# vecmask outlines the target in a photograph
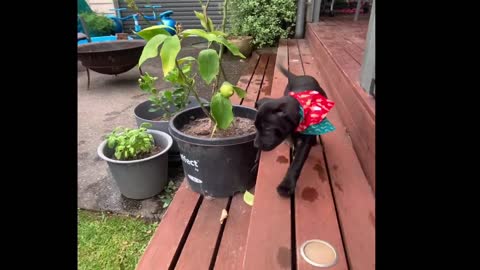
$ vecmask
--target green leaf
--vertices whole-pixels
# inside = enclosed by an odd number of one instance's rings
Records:
[[[198,57],[199,67],[199,71],[202,78],[203,79],[204,79],[207,84],[210,84],[211,82],[219,72],[219,57],[216,51],[212,49],[206,49],[201,51],[200,52]]]
[[[187,56],[187,57],[182,58],[178,60],[178,64],[180,65],[187,61],[196,61],[196,59],[195,58],[191,56]]]
[[[233,87],[233,88],[237,95],[241,98],[245,98],[246,94],[246,91],[238,87],[234,86]]]
[[[149,99],[152,103],[156,104],[160,102],[161,101],[157,98],[159,97],[153,96],[149,96],[148,101]]]
[[[187,76],[189,76],[189,75],[191,71],[191,65],[186,65],[186,66],[182,68],[182,72]]]
[[[113,148],[115,147],[115,143],[116,141],[114,137],[109,137],[107,141],[108,142],[108,146],[109,148]]]
[[[254,200],[254,195],[249,192],[250,191],[245,191],[243,198],[244,202],[251,206],[253,206]]]
[[[164,208],[168,207],[169,203],[166,201],[164,202],[162,207]]]
[[[143,122],[140,126],[140,128],[147,128],[147,129],[153,126],[152,124],[147,122]]]
[[[221,36],[225,37],[229,35],[225,33],[224,32],[215,30],[216,31],[212,31],[211,33],[216,35],[217,36]]]
[[[171,102],[173,101],[172,92],[170,91],[164,91],[164,96],[167,100]]]
[[[212,97],[211,104],[211,113],[215,120],[218,128],[223,129],[224,129],[228,128],[233,120],[233,114],[231,101],[229,99],[222,96],[221,93],[217,93]]]
[[[132,135],[134,136],[130,137],[129,142],[129,144],[134,144],[136,140],[138,135]]]
[[[177,35],[173,36],[171,36],[165,39],[164,43],[160,51],[161,61],[162,59],[162,67],[164,75],[165,76],[172,70],[175,68],[176,63],[176,58],[181,49],[180,41]]]
[[[173,94],[175,96],[183,96],[185,92],[186,91],[182,88],[179,88],[175,90],[174,89]]]
[[[236,56],[238,56],[242,58],[246,58],[239,50],[235,45],[231,43],[222,36],[218,36],[216,39],[217,42],[222,44],[226,46],[231,53]]]
[[[172,83],[180,82],[182,78],[181,77],[179,73],[177,68],[175,68],[170,72],[169,72],[167,76],[164,77],[165,80],[168,81]]]
[[[164,35],[157,35],[147,42],[147,43],[143,49],[143,50],[138,63],[139,67],[144,63],[147,59],[155,57],[158,55],[158,47],[169,37]]]
[[[205,30],[199,29],[187,29],[181,32],[181,33],[184,38],[186,38],[190,36],[199,36],[205,38],[207,38],[207,32]]]
[[[204,29],[208,31],[209,29],[207,25],[207,22],[206,22],[204,14],[200,12],[194,11],[195,14],[198,19],[200,20],[201,24],[204,28]]]
[[[208,40],[209,42],[214,41],[218,38],[217,37],[216,35],[212,33],[208,33],[204,30],[200,29],[188,29],[181,32],[184,38],[191,36],[198,36]]]
[[[203,13],[201,12],[194,11],[195,14],[198,19],[200,20],[201,24],[204,28],[206,30],[210,32],[214,30],[214,26],[213,22],[210,17],[207,16],[208,20],[207,21]]]
[[[176,30],[171,27],[166,25],[157,25],[149,27],[148,27],[144,29],[137,33],[138,35],[147,41],[151,40],[154,36],[161,35],[171,36],[171,34],[167,31],[164,29],[167,28],[171,29]]]
[[[207,30],[211,32],[214,30],[214,26],[213,22],[209,16],[208,19]]]

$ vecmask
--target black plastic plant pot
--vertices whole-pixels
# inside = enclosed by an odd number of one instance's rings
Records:
[[[161,132],[169,133],[169,121],[164,121],[152,120],[159,117],[160,117],[164,114],[164,110],[160,110],[153,112],[149,112],[150,107],[151,109],[152,102],[148,100],[141,103],[135,107],[134,112],[136,120],[137,125],[139,128],[141,124],[145,122],[152,124],[152,126],[148,129],[163,131]],[[180,156],[178,146],[174,139],[174,141],[168,153],[169,157],[169,162],[180,162]],[[186,109],[194,107],[199,106],[199,105],[195,97],[190,96]],[[203,103],[208,103],[208,100],[201,99]]]
[[[153,136],[155,144],[163,149],[161,152],[149,157],[143,159],[126,161],[116,160],[110,158],[114,155],[114,150],[107,147],[107,140],[104,140],[99,146],[97,150],[97,154],[108,163],[109,168],[116,183],[121,193],[126,197],[132,199],[144,199],[152,197],[160,193],[164,188],[168,182],[168,152],[173,142],[171,136],[167,133],[155,130],[146,131]]]
[[[192,190],[205,196],[216,197],[228,197],[233,195],[237,192],[242,192],[253,187],[256,181],[258,166],[254,166],[258,148],[257,150],[254,145],[255,132],[246,135],[226,138],[206,138],[194,137],[186,134],[179,131],[184,125],[196,118],[204,118],[205,115],[199,106],[181,112],[174,116],[169,123],[169,130],[171,135],[178,143],[184,171],[188,184]],[[252,108],[243,106],[233,106],[233,112],[235,116],[254,120],[256,114],[256,110]],[[209,110],[208,105],[205,109]]]

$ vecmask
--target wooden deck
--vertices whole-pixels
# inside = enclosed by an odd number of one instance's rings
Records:
[[[157,269],[246,269],[250,270],[265,269],[316,269],[303,261],[298,248],[308,239],[322,239],[332,244],[338,253],[338,263],[329,269],[375,270],[375,197],[341,116],[337,105],[329,114],[330,121],[337,127],[336,131],[322,136],[320,145],[314,147],[302,171],[295,194],[289,199],[279,197],[275,190],[287,170],[290,160],[289,148],[283,144],[269,152],[262,152],[256,186],[252,191],[255,195],[254,207],[244,204],[241,193],[227,199],[207,199],[189,190],[186,180],[181,186],[158,227],[137,267],[138,270]],[[275,66],[276,61],[298,74],[307,74],[316,77],[333,100],[340,96],[328,73],[318,67],[317,50],[309,46],[309,40],[281,40],[277,54],[255,54],[249,59],[248,68],[237,85],[247,90],[247,98],[231,100],[238,104],[253,106],[256,100],[264,96],[281,97],[287,80]],[[222,225],[219,221],[222,209],[227,209],[229,216]]]
[[[324,76],[324,87],[330,90],[331,97],[336,101],[339,114],[347,129],[347,133],[351,138],[356,152],[371,186],[375,190],[375,99],[362,89],[359,82],[361,66],[363,62],[363,53],[365,49],[365,41],[368,28],[368,16],[361,16],[357,22],[353,21],[352,16],[336,16],[332,18],[323,18],[320,22],[307,24],[305,39],[311,50],[315,52],[314,58],[317,64],[316,72]]]

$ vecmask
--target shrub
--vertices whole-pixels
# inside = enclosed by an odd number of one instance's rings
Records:
[[[293,28],[296,16],[296,1],[292,0],[231,0],[228,8],[229,17],[231,28],[231,34],[236,36],[249,35],[253,36],[253,44],[260,48],[263,47],[276,45],[280,38],[286,38],[293,33]]]
[[[110,35],[113,33],[114,29],[114,22],[110,19],[104,16],[98,15],[92,12],[90,13],[83,13],[79,15],[84,19],[89,35],[93,37],[97,36],[101,36]]]

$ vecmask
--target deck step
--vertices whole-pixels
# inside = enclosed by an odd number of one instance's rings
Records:
[[[361,42],[360,36],[366,31],[366,27],[356,26],[352,26],[354,30],[343,34],[344,29],[350,29],[335,24],[331,25],[326,25],[319,23],[308,23],[306,29],[306,34],[305,39],[309,48],[314,52],[312,61],[316,64],[316,70],[324,76],[322,84],[328,94],[336,103],[336,108],[347,130],[348,135],[351,137],[354,148],[373,191],[375,191],[375,106],[374,99],[365,92],[359,85],[359,78],[361,63],[358,62],[362,50],[360,46]],[[354,51],[350,48],[356,48]]]
[[[326,159],[326,169],[330,177],[330,184],[332,187],[336,208],[336,212],[340,221],[340,225],[344,245],[350,269],[355,270],[375,270],[375,197],[367,178],[356,154],[351,139],[345,131],[345,125],[339,116],[338,109],[334,108],[328,115],[329,120],[335,125],[336,131],[321,136]],[[305,40],[298,41],[301,55],[304,65],[305,73],[314,77],[318,80],[321,85],[324,85],[328,74],[318,69],[314,62],[314,55],[312,52],[312,48],[308,46]],[[326,87],[325,91],[329,94],[335,90]]]

